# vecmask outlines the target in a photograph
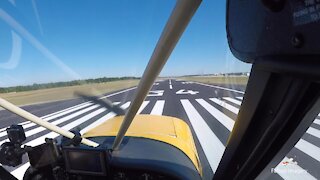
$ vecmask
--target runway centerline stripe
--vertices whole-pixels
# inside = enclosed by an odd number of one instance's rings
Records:
[[[223,97],[223,99],[224,99],[240,106],[241,106],[241,104],[242,102],[238,100],[228,97]]]
[[[234,121],[223,113],[214,107],[204,100],[202,99],[196,99],[197,102],[203,107],[214,117],[231,132],[234,124]]]
[[[181,102],[187,115],[194,130],[199,140],[201,146],[207,158],[213,172],[215,172],[218,166],[223,154],[225,147],[223,144],[216,135],[212,132],[210,128],[206,123],[205,121],[193,106],[190,102],[189,100],[183,99],[182,98]],[[208,142],[209,138],[211,142],[209,144]]]
[[[197,82],[193,82],[193,83],[205,86],[209,87],[218,88],[216,89],[221,89],[229,91],[238,93],[243,94],[246,92],[241,91],[228,88],[218,86],[206,84]]]
[[[163,100],[160,100],[156,101],[156,102],[150,114],[155,115],[162,115],[164,107],[165,101]]]
[[[232,112],[236,114],[238,114],[239,110],[239,109],[231,105],[230,105],[224,101],[219,100],[221,99],[214,98],[210,98],[210,100],[223,107],[226,109],[227,109]]]

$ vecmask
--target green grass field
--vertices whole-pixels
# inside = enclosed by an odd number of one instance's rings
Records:
[[[189,81],[193,81],[205,83],[210,84],[225,84],[242,85],[246,85],[248,81],[248,77],[246,76],[227,76],[229,77],[221,76],[192,76],[188,77],[183,77],[178,79]]]
[[[0,97],[5,99],[16,105],[20,106],[25,105],[42,103],[63,100],[75,98],[74,92],[79,92],[91,95],[99,95],[118,90],[127,88],[138,85],[139,80],[122,80],[120,81],[115,81],[103,83],[89,84],[81,85],[77,86],[73,86],[54,88],[29,91],[13,93],[0,93]]]

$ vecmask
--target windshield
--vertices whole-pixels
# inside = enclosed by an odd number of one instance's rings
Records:
[[[126,111],[135,95],[136,89],[163,29],[176,3],[172,0],[112,0],[105,1],[71,0],[43,1],[31,0],[25,1],[5,0],[0,2],[0,97],[5,99],[53,124],[68,130],[78,128],[82,134],[117,115],[109,109],[79,97],[77,93],[106,98]],[[164,115],[179,118],[188,124],[193,134],[201,165],[204,179],[211,179],[218,166],[239,111],[252,65],[237,60],[229,50],[225,27],[226,1],[204,0],[200,6],[140,108],[138,114]],[[45,138],[55,138],[59,135],[35,124],[27,121],[5,110],[0,110],[0,144],[7,141],[6,128],[12,124],[22,124],[27,135],[26,145],[35,146],[43,143]],[[319,155],[319,120],[315,120],[312,131],[316,134],[301,141],[311,144],[314,152],[302,145],[292,150],[288,156],[298,162],[306,177],[320,178],[319,174],[314,169],[319,166],[319,157],[313,157],[314,154]],[[29,166],[28,158],[24,156],[22,165],[15,167],[4,167],[21,180],[24,173]],[[295,173],[294,171],[269,171],[273,178],[286,179],[285,173]],[[312,167],[312,171],[307,170]]]

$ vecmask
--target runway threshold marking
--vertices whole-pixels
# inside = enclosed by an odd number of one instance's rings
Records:
[[[89,111],[99,107],[99,105],[95,105],[93,106],[92,106],[88,108],[82,110],[64,117],[60,119],[54,120],[56,121],[51,122],[51,124],[56,125],[60,124],[71,119],[76,117]],[[46,130],[47,129],[41,126],[35,128],[25,132],[26,137],[29,137],[38,133]],[[8,139],[6,139],[2,141],[0,143],[1,144],[5,142],[10,140]]]
[[[77,108],[69,109],[68,111],[64,111],[59,114],[56,114],[52,116],[46,117],[48,118],[44,118],[42,119],[48,121],[62,116],[73,112],[81,109],[83,110],[77,112],[79,115],[82,114],[81,112],[85,113],[87,108],[86,109],[82,109],[88,106],[92,105],[92,103],[87,103],[89,104],[85,104],[81,106],[75,107]],[[23,125],[23,128],[26,129],[37,125],[36,123],[30,122],[29,124]],[[6,131],[0,133],[0,137],[3,137],[7,135]]]
[[[206,84],[197,82],[193,82],[193,83],[205,86],[209,87],[218,88],[216,89],[221,89],[233,92],[235,92],[243,94],[245,93],[242,91],[232,89],[218,86]]]
[[[301,139],[298,143],[300,142],[300,144],[301,147],[299,147],[301,151],[307,154],[312,157],[313,155],[318,154],[319,157],[320,155],[319,151],[318,150],[319,148],[308,142],[302,139]],[[278,166],[280,166],[285,162],[288,157],[285,157],[277,166],[275,169],[275,172],[279,174],[283,179],[291,180],[293,176],[287,174],[290,169],[286,169],[286,171],[282,168],[284,167],[278,168]],[[294,177],[294,179],[298,180],[303,179],[316,179],[311,174],[306,171],[304,172],[306,173],[297,174]],[[293,164],[289,167],[291,167],[298,170],[303,170],[303,168],[296,164]],[[310,152],[306,153],[305,150],[306,146],[308,148],[310,148]],[[239,108],[233,107],[236,108],[239,112]],[[302,142],[301,143],[300,141],[302,140]],[[318,152],[316,152],[317,150]],[[287,166],[286,168],[288,168]]]
[[[140,114],[143,110],[149,103],[149,101],[144,101],[140,107],[137,113],[138,114]]]
[[[307,131],[306,132],[318,138],[320,138],[320,130],[316,129],[312,127],[309,127]]]
[[[302,151],[311,157],[320,162],[320,148],[314,145],[313,144],[306,141],[304,139],[300,139],[296,145],[294,146],[298,149]]]
[[[97,120],[91,124],[80,131],[81,135],[82,134],[93,128],[94,128],[103,123],[107,120],[111,118],[116,116],[117,115],[113,112],[109,112],[109,113],[102,117]],[[131,101],[127,102],[120,106],[122,109],[126,109],[130,106],[130,102]]]
[[[210,100],[221,106],[230,111],[234,113],[234,114],[238,114],[239,110],[240,109],[233,107],[235,106],[230,105],[224,101],[221,100],[217,98],[210,98]]]
[[[234,99],[230,97],[223,97],[223,99],[224,99],[231,102],[240,106],[242,102],[238,100]]]
[[[92,103],[83,103],[76,106],[71,107],[57,112],[60,112],[58,113],[56,112],[45,116],[39,117],[47,121],[64,115],[80,109],[81,109],[90,105],[92,105]],[[36,124],[30,121],[26,121],[26,122],[19,123],[19,125],[22,125],[24,129],[31,127],[36,125]],[[9,126],[4,128],[3,127],[4,131],[0,132],[0,137],[3,137],[1,136],[6,135],[6,131],[5,131]]]
[[[155,115],[162,115],[164,107],[165,101],[163,100],[160,100],[156,101],[156,102],[150,114]]]
[[[205,121],[193,106],[190,102],[189,100],[183,99],[182,98],[181,102],[187,115],[194,130],[197,136],[201,146],[205,154],[213,172],[215,172],[218,166],[222,156],[225,149],[225,147],[221,141],[219,139],[209,127]],[[210,139],[210,143],[208,143],[208,139]]]
[[[78,108],[80,106],[85,106],[89,104],[90,102],[92,105],[91,101],[89,101],[79,104],[73,106],[65,109],[63,109],[59,111],[57,111],[53,113],[51,113],[41,117],[39,118],[47,118],[47,117],[62,113],[66,111],[70,110],[74,108]],[[132,90],[136,89],[138,87],[134,87],[130,88],[117,92],[101,97],[98,99],[102,99],[116,95]],[[0,129],[0,133],[3,132],[7,133],[6,132],[6,129],[10,126],[6,127]],[[28,121],[26,122],[19,123],[19,125],[23,125],[31,123],[32,124],[32,122]],[[36,124],[33,123],[33,125],[31,125],[23,128],[27,128]]]
[[[234,124],[234,120],[233,120],[217,109],[204,100],[202,99],[196,99],[196,101],[214,117],[223,125],[231,132]]]

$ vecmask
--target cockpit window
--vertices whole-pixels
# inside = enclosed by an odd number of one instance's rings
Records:
[[[2,0],[0,6],[0,97],[55,125],[67,130],[78,129],[81,134],[118,115],[101,105],[78,96],[77,92],[109,100],[115,105],[126,111],[130,106],[146,66],[176,2],[169,0],[127,0],[103,1],[71,0],[45,1],[30,0],[26,1]],[[229,51],[225,28],[225,1],[214,1],[204,0],[183,35],[137,113],[175,117],[181,119],[190,127],[195,143],[203,179],[211,179],[218,166],[239,111],[251,70],[251,65],[238,61]],[[9,141],[5,129],[12,124],[19,124],[23,126],[27,139],[25,145],[36,146],[44,142],[45,138],[57,138],[59,135],[13,114],[5,110],[0,110],[0,144]],[[295,148],[288,156],[287,161],[299,161],[309,166],[307,162],[317,162],[317,159],[312,159],[299,148]],[[18,179],[22,179],[24,173],[29,166],[27,157],[23,156],[23,163],[16,167],[3,166]],[[306,137],[302,141],[311,144],[316,148],[317,138],[312,135]],[[317,119],[309,131],[317,134],[319,122]],[[301,146],[314,153],[313,149]],[[311,174],[318,179],[318,174]]]

